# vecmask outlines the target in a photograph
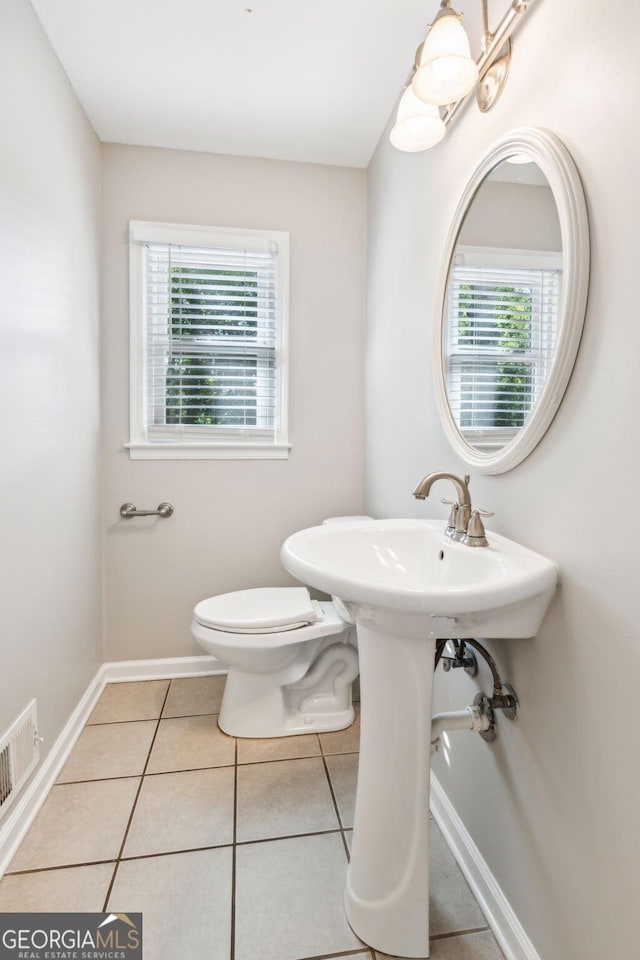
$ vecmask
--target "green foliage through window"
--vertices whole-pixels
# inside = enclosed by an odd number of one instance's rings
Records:
[[[257,339],[259,282],[257,272],[181,265],[171,267],[170,335],[171,350],[166,373],[166,423],[170,425],[229,426],[254,426],[256,422],[257,382],[257,356],[247,354],[246,346]],[[211,350],[214,345],[221,349]]]
[[[533,383],[531,361],[520,361],[513,355],[530,353],[532,346],[532,291],[526,287],[498,284],[493,285],[465,283],[459,285],[457,325],[458,344],[465,349],[472,348],[476,359],[473,365],[466,368],[462,376],[460,404],[460,427],[521,427],[525,422],[533,402]],[[506,354],[503,360],[499,354]]]

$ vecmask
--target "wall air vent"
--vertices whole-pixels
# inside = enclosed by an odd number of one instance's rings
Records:
[[[35,698],[27,706],[0,739],[0,818],[4,815],[39,761],[39,745],[42,739],[38,736],[37,723],[37,706]]]

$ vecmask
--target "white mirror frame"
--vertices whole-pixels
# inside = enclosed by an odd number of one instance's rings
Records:
[[[513,131],[499,140],[480,162],[470,178],[457,206],[446,240],[436,293],[433,353],[436,399],[441,421],[449,441],[462,460],[477,472],[491,474],[507,472],[524,460],[543,438],[557,411],[569,382],[576,358],[585,318],[589,279],[590,256],[588,218],[582,183],[571,155],[555,135],[543,129],[525,128]],[[535,161],[547,179],[556,203],[561,232],[563,263],[563,292],[561,320],[553,361],[540,397],[528,420],[514,439],[497,452],[483,453],[475,449],[465,440],[457,426],[447,399],[444,359],[444,314],[450,266],[461,226],[476,193],[485,178],[495,166],[515,154],[525,154]]]

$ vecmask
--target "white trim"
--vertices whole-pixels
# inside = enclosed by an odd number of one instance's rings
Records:
[[[168,460],[172,459],[183,460],[206,459],[265,459],[274,460],[287,459],[292,445],[288,444],[216,443],[154,443],[132,442],[123,444],[129,452],[130,459],[147,460]]]
[[[178,245],[213,247],[223,246],[228,249],[244,250],[247,246],[246,241],[250,235],[252,249],[268,251],[273,248],[274,244],[288,243],[288,232],[242,228],[212,227],[205,225],[193,225],[145,221],[130,221],[130,239],[136,243],[168,243]]]
[[[104,664],[99,669],[42,764],[15,804],[11,812],[0,826],[0,878],[3,876],[17,850],[59,774],[99,697],[105,687]]]
[[[173,679],[222,674],[228,672],[226,667],[213,656],[200,656],[141,660],[106,662],[103,667],[105,682],[127,682],[160,679]]]
[[[507,960],[537,960],[541,959],[506,897],[434,773],[432,770],[430,780],[430,805],[432,814],[491,928]]]
[[[524,460],[541,441],[555,416],[570,379],[580,342],[585,317],[589,280],[590,249],[586,203],[580,177],[570,154],[560,140],[549,131],[533,128],[516,130],[500,139],[478,164],[471,175],[455,210],[445,244],[436,291],[433,331],[433,377],[437,406],[444,431],[450,444],[465,463],[480,473],[493,474],[506,472]],[[459,232],[473,198],[485,178],[495,166],[515,153],[525,154],[538,165],[547,179],[556,203],[561,231],[563,255],[563,302],[555,354],[547,380],[535,409],[515,439],[497,452],[482,452],[467,443],[458,429],[447,399],[443,353],[443,316],[450,265]]]
[[[120,682],[201,676],[225,673],[227,668],[213,657],[199,656],[151,660],[121,661],[102,664],[47,755],[44,761],[15,803],[7,817],[0,824],[0,880],[4,874],[60,773],[101,694],[107,682]]]

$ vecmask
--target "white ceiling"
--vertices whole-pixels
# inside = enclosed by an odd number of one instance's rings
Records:
[[[105,0],[31,0],[42,23],[99,137],[104,141],[366,167],[407,76],[415,50],[437,8],[437,0]],[[465,20],[477,20],[480,3],[464,0],[457,7],[469,8]]]

